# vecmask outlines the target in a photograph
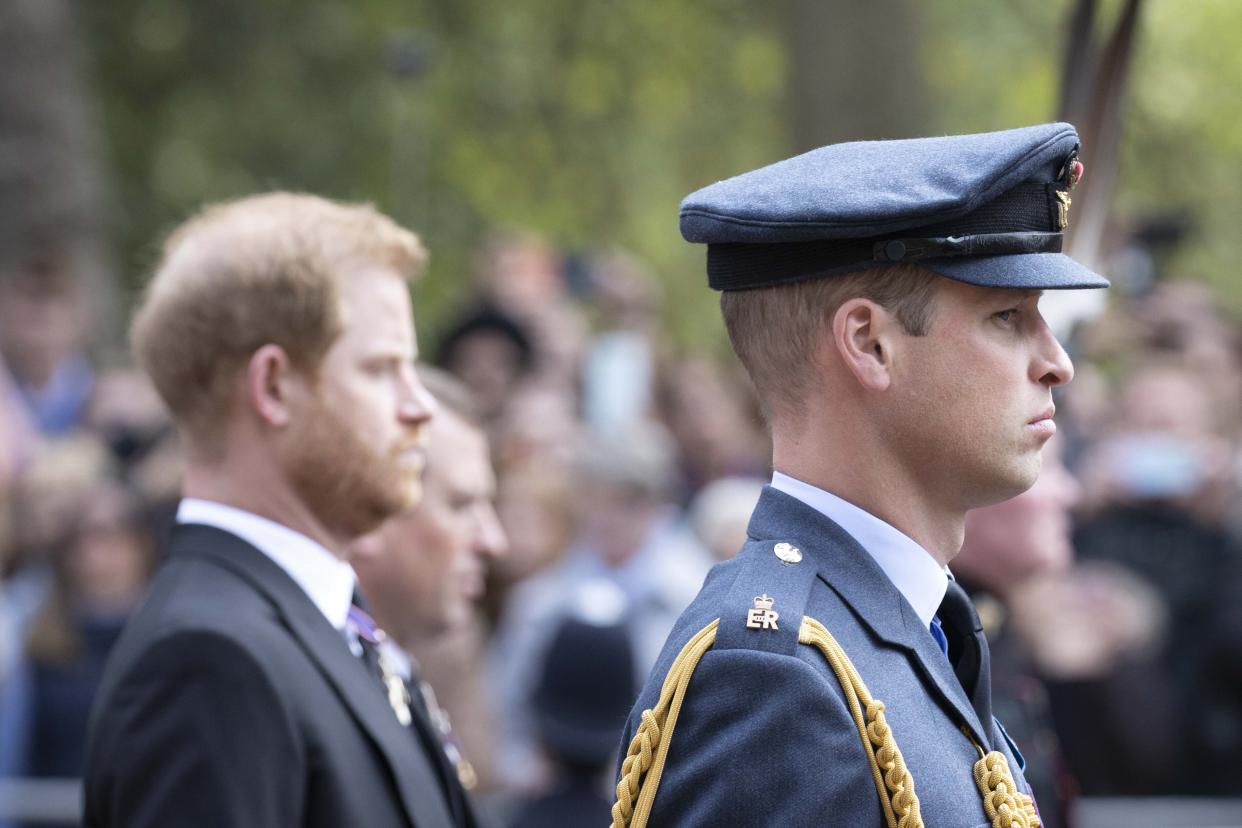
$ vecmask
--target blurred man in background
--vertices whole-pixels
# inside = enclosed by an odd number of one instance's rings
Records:
[[[1159,617],[1165,628],[1120,658],[1096,659],[1096,670],[1062,675],[1052,691],[1053,705],[1072,766],[1086,796],[1239,795],[1242,788],[1242,624],[1237,608],[1242,602],[1242,548],[1227,530],[1230,509],[1236,510],[1236,445],[1225,436],[1235,429],[1236,406],[1224,404],[1222,392],[1235,384],[1232,371],[1208,369],[1200,357],[1212,335],[1211,317],[1203,315],[1203,323],[1160,321],[1162,347],[1144,354],[1116,386],[1111,429],[1083,452],[1082,478],[1090,496],[1073,536],[1078,556],[1097,571],[1113,572],[1126,580],[1126,593],[1142,595],[1148,611],[1128,613],[1135,619],[1128,627],[1141,629],[1146,618]],[[1092,595],[1093,632],[1110,628],[1100,621],[1101,597]],[[1141,729],[1132,726],[1136,715],[1144,721]]]
[[[461,713],[474,733],[487,732],[486,710],[477,680],[483,632],[473,623],[490,561],[507,553],[507,541],[494,508],[495,482],[486,440],[468,390],[450,376],[423,366],[419,373],[440,405],[428,431],[427,465],[420,504],[386,522],[383,527],[354,544],[353,565],[378,624],[387,634],[386,650],[406,682],[414,710],[427,716],[461,784],[474,789],[478,779],[469,755],[486,758],[486,749],[468,755],[445,708]],[[430,657],[432,670],[421,669]],[[442,708],[434,688],[446,701]],[[451,639],[453,647],[440,646]]]
[[[632,646],[637,676],[645,675],[654,663],[663,642],[679,615],[696,594],[713,560],[686,524],[682,511],[672,501],[676,460],[674,444],[664,430],[652,424],[635,424],[621,434],[591,437],[579,451],[576,472],[577,536],[562,558],[519,584],[509,593],[491,650],[493,707],[505,715],[499,723],[502,742],[498,756],[503,785],[523,793],[545,788],[549,769],[541,759],[529,700],[538,680],[543,654],[568,608],[581,604],[583,590],[594,592],[600,582],[613,586],[628,608],[623,617]]]
[[[81,421],[95,382],[95,371],[85,352],[90,328],[90,311],[85,289],[72,277],[69,265],[50,255],[28,263],[15,274],[0,281],[0,354],[12,375],[16,394],[28,410],[41,433],[53,436],[66,434]]]
[[[406,280],[420,273],[426,255],[417,237],[368,206],[345,205],[306,195],[273,193],[210,207],[173,232],[133,326],[134,351],[174,417],[185,455],[184,491],[165,566],[113,652],[93,711],[85,781],[85,822],[93,826],[447,826],[464,824],[464,808],[442,770],[431,732],[411,740],[399,724],[402,710],[376,675],[375,635],[350,612],[356,577],[348,563],[349,544],[419,499],[423,433],[433,406],[415,371],[416,344]]]

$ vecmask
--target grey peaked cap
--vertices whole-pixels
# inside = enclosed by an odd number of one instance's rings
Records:
[[[740,290],[911,262],[959,281],[985,286],[1049,289],[1106,287],[1109,281],[1061,253],[1080,140],[1071,124],[1057,123],[991,133],[888,141],[853,142],[827,146],[705,187],[684,198],[680,208],[681,232],[688,242],[707,243],[709,284],[719,290]]]

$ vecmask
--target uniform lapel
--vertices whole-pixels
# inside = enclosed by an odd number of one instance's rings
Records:
[[[397,720],[378,686],[360,661],[351,654],[342,637],[292,579],[263,553],[230,533],[207,526],[185,525],[176,528],[178,542],[173,545],[182,553],[210,559],[248,582],[272,603],[304,650],[334,688],[343,703],[382,753],[412,824],[416,826],[451,826],[453,822],[441,795],[441,786],[427,758]]]
[[[920,620],[909,605],[903,601],[903,624],[906,635],[902,642],[892,641],[908,648],[925,678],[934,684],[943,698],[952,704],[964,724],[968,726],[977,742],[986,748],[990,747],[992,740],[982,726],[976,711],[947,659],[929,634],[923,635],[924,629]]]
[[[958,720],[969,728],[976,740],[985,747],[991,744],[970,701],[947,660],[912,608],[870,555],[836,523],[806,504],[769,486],[764,489],[748,530],[751,537],[794,541],[817,567],[821,579],[848,604],[874,635],[886,643],[905,651],[926,682],[934,688],[941,701],[952,708]]]

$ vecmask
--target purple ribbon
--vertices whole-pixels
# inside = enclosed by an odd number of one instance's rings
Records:
[[[351,605],[347,617],[346,625],[348,630],[358,637],[363,639],[372,644],[379,644],[378,628],[373,618],[358,606]]]

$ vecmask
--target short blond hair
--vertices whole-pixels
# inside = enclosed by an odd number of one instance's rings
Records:
[[[218,438],[237,372],[264,344],[280,345],[296,369],[314,376],[326,351],[341,332],[338,281],[348,273],[365,266],[387,266],[412,281],[424,268],[427,255],[418,237],[368,205],[339,203],[308,194],[274,192],[209,206],[175,229],[166,239],[160,261],[131,327],[131,339],[136,357],[182,429],[198,439]]]
[[[917,336],[925,335],[930,326],[940,276],[917,265],[904,264],[830,277],[818,278],[763,288],[721,293],[721,310],[732,347],[750,375],[766,417],[770,420],[775,412],[800,410],[813,383],[811,357],[822,330],[831,325],[832,316],[848,300],[861,297],[872,300],[894,314],[907,333]]]

